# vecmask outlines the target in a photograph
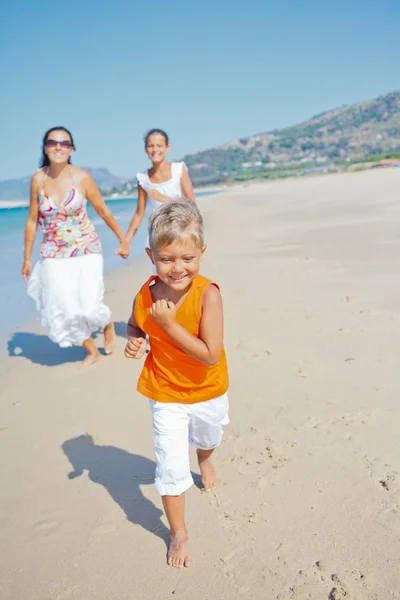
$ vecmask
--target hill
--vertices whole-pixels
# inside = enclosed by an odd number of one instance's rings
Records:
[[[0,200],[13,201],[29,200],[30,176],[20,178],[0,181]],[[129,179],[114,175],[104,168],[85,168],[105,194],[109,193],[113,187],[121,186]]]
[[[245,174],[286,169],[297,169],[303,166],[329,165],[360,160],[370,155],[400,151],[400,91],[396,91],[369,101],[347,106],[323,113],[295,126],[234,140],[222,146],[185,156],[184,159],[189,168],[194,182],[201,183],[214,183],[228,179],[242,178]]]

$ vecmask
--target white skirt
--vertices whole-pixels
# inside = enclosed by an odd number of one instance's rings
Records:
[[[69,347],[74,344],[80,345],[96,331],[106,326],[111,320],[111,311],[103,302],[104,289],[103,272],[103,256],[99,254],[88,254],[83,256],[59,259],[44,259],[36,264],[28,284],[28,295],[33,298],[40,316],[41,323],[48,331],[49,338],[61,347]]]

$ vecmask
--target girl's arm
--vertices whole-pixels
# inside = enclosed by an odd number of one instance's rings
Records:
[[[134,299],[132,313],[129,319],[127,327],[127,334],[128,340],[126,345],[124,354],[126,358],[131,358],[140,359],[146,352],[147,348],[146,335],[138,326],[136,322],[134,314],[136,298]]]
[[[213,366],[219,361],[223,345],[223,315],[222,300],[220,292],[217,287],[213,285],[209,285],[203,294],[202,315],[200,326],[199,338],[197,338],[190,333],[176,321],[176,308],[174,303],[165,299],[156,301],[153,305],[151,312],[153,318],[175,342],[189,355],[203,363],[209,366]]]
[[[140,226],[144,218],[147,201],[147,193],[139,184],[138,189],[138,199],[136,211],[133,217],[125,236],[126,242],[130,243],[133,237],[136,233]]]
[[[24,261],[22,271],[22,275],[25,281],[29,280],[31,273],[31,254],[36,235],[39,214],[38,203],[38,197],[39,193],[38,188],[38,178],[36,174],[31,178],[30,193],[30,202],[28,218],[26,223],[25,232],[24,255]]]
[[[85,176],[82,182],[85,192],[86,197],[97,213],[105,222],[112,231],[113,231],[120,241],[120,245],[117,249],[116,253],[125,258],[129,257],[130,248],[119,225],[104,201],[97,186],[89,174],[85,172]]]
[[[195,201],[195,196],[192,183],[187,169],[186,166],[183,166],[183,169],[181,181],[181,187],[183,195],[183,196],[189,200]]]

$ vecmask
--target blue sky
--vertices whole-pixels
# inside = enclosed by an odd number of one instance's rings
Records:
[[[400,21],[400,2],[396,0],[278,1],[261,0],[167,1],[138,2],[130,0],[71,0],[67,2],[1,0],[0,49],[2,59],[0,67],[0,180],[31,174],[37,167],[42,135],[49,126],[61,124],[72,130],[77,146],[74,162],[81,166],[106,167],[118,175],[132,176],[147,164],[142,141],[143,132],[152,127],[161,127],[169,132],[172,144],[171,158],[226,142],[234,138],[294,124],[322,111],[370,98],[400,88],[400,73],[398,49],[398,25]]]

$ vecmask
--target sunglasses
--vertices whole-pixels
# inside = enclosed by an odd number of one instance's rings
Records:
[[[49,148],[54,148],[59,144],[62,148],[67,149],[71,148],[73,146],[71,142],[64,140],[66,141],[57,141],[52,139],[48,139],[45,143],[45,145]]]

